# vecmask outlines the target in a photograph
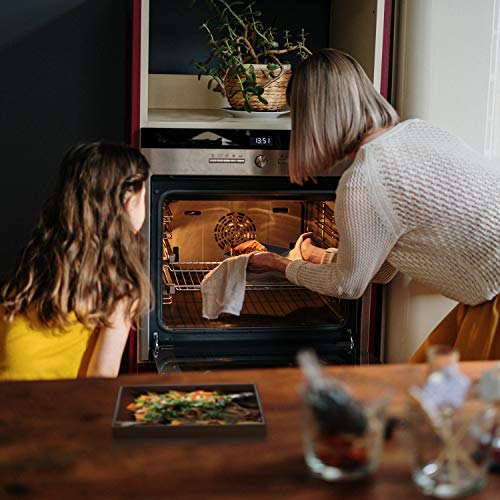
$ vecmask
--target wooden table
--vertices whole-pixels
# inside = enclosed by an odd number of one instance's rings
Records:
[[[113,380],[95,380],[0,383],[2,407],[0,414],[0,497],[68,499],[132,498],[207,499],[322,499],[343,498],[392,500],[421,498],[410,478],[408,453],[396,438],[386,443],[380,469],[372,479],[353,484],[330,484],[309,476],[302,455],[300,406],[296,391],[302,375],[295,368],[208,372],[196,372],[167,375],[124,376]],[[172,383],[242,383],[257,382],[268,423],[267,437],[261,441],[208,442],[151,440],[118,440],[112,438],[111,421],[119,386],[123,384]],[[402,413],[404,398],[404,390],[423,376],[424,366],[383,365],[360,367],[330,367],[329,371],[343,380],[356,383],[366,377],[394,385],[398,391],[390,410],[392,414]],[[490,474],[488,487],[470,498],[496,498],[500,488],[500,475]],[[462,363],[463,370],[474,377],[494,363]]]

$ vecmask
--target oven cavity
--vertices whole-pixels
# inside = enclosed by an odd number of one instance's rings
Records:
[[[295,200],[284,201],[227,201],[196,201],[176,201],[164,199],[162,209],[163,216],[162,253],[162,321],[168,329],[175,332],[196,329],[207,332],[219,329],[238,328],[278,328],[290,330],[306,326],[315,328],[327,324],[341,327],[345,322],[345,308],[341,300],[323,296],[295,285],[279,273],[247,274],[245,301],[240,316],[224,315],[217,320],[208,320],[202,317],[201,282],[206,274],[231,254],[230,249],[240,243],[256,238],[269,248],[286,256],[301,232],[311,230],[318,245],[328,245],[336,241],[333,211],[326,202],[309,203]],[[194,221],[189,215],[193,212],[199,214]]]

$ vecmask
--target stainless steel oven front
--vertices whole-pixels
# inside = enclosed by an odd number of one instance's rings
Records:
[[[336,246],[338,239],[334,216],[335,194],[338,178],[333,176],[319,177],[318,182],[296,187],[288,180],[288,157],[289,131],[279,130],[142,129],[141,148],[153,168],[148,187],[148,214],[144,230],[147,243],[147,267],[153,287],[155,300],[150,312],[141,321],[138,339],[138,362],[155,361],[159,372],[185,369],[251,366],[293,365],[297,350],[307,347],[314,348],[326,363],[360,363],[368,350],[369,310],[369,291],[361,300],[342,300],[320,295],[273,276],[247,283],[244,304],[240,316],[225,315],[217,320],[207,320],[202,317],[200,283],[206,273],[224,259],[234,245],[254,238],[273,249],[288,250],[302,232],[312,231],[316,241],[325,247]]]

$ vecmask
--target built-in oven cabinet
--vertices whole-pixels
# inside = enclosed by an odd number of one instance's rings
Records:
[[[300,323],[306,320],[282,302],[282,316],[267,314],[266,325],[259,330],[258,318],[250,318],[252,306],[242,312],[245,319],[225,318],[227,327],[200,325],[199,303],[195,305],[195,318],[189,318],[194,309],[184,303],[199,299],[199,280],[208,269],[207,262],[218,262],[221,257],[214,227],[230,214],[242,214],[253,221],[257,229],[257,236],[267,243],[278,242],[278,247],[290,245],[301,232],[311,227],[311,215],[315,210],[332,222],[334,190],[331,184],[323,190],[308,193],[290,185],[287,175],[287,147],[276,144],[261,153],[249,147],[241,150],[197,151],[192,146],[160,144],[150,148],[140,140],[162,129],[172,132],[190,129],[211,131],[245,130],[247,135],[289,131],[291,126],[288,115],[274,119],[255,117],[234,117],[223,109],[228,104],[220,95],[208,90],[206,80],[199,81],[192,67],[180,70],[169,63],[187,62],[200,57],[192,48],[200,22],[181,12],[190,3],[183,0],[133,0],[133,28],[131,141],[148,155],[154,174],[148,186],[148,214],[145,226],[148,249],[147,266],[157,295],[154,309],[141,325],[136,344],[130,342],[128,358],[131,367],[156,357],[160,369],[176,367],[176,356],[194,364],[205,355],[223,361],[224,355],[245,365],[250,354],[281,363],[285,352],[293,353],[303,344],[307,327]],[[358,60],[381,93],[388,96],[391,55],[393,0],[320,0],[306,4],[301,0],[258,0],[266,12],[287,27],[306,25],[311,41],[318,40],[314,47],[328,46],[347,51]],[[320,300],[323,313],[328,308],[329,317],[325,322],[319,313],[320,326],[309,337],[309,341],[334,362],[360,362],[366,351],[374,352],[380,340],[380,295],[371,286],[360,301],[335,301],[309,296],[307,300]],[[192,286],[196,289],[182,288],[181,277],[193,278],[192,269],[183,269],[183,262],[194,262],[202,268]],[[198,243],[188,244],[192,225],[200,228]],[[241,165],[217,164],[217,160],[231,159],[240,154]],[[257,300],[267,289],[248,289],[248,298]],[[280,289],[280,294],[300,296],[305,291]],[[294,315],[300,316],[283,328],[284,317]],[[329,242],[324,239],[323,246],[335,246],[335,233]],[[172,234],[169,250],[165,237],[170,227]],[[238,177],[223,190],[224,182],[231,176]],[[168,20],[170,29],[157,24],[160,19]],[[169,148],[168,161],[163,161],[164,147]],[[178,183],[186,183],[182,194]],[[193,189],[193,180],[202,182]],[[248,191],[253,182],[257,182],[252,192]],[[264,168],[259,156],[265,156]],[[341,169],[328,175],[340,175]],[[237,180],[242,189],[234,189]],[[207,45],[200,46],[205,55]],[[206,175],[217,179],[201,179]],[[266,194],[264,186],[271,186]]]

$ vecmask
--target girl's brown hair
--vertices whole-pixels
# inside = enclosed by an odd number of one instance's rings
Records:
[[[365,134],[370,131],[398,124],[399,118],[395,110],[377,91],[357,61],[349,55],[334,49],[321,49],[303,61],[299,63],[287,88],[287,97],[291,110],[292,130],[289,157],[289,169],[291,181],[299,184],[330,168],[337,162],[356,149]]]
[[[138,150],[125,146],[101,143],[91,143],[76,146],[70,149],[63,158],[55,191],[48,201],[30,240],[21,255],[14,273],[0,291],[0,302],[8,319],[33,307],[42,325],[64,329],[68,326],[68,313],[73,312],[81,323],[90,328],[108,326],[107,320],[120,299],[129,298],[130,316],[136,316],[146,308],[150,295],[150,284],[143,267],[143,240],[141,234],[135,232],[124,205],[129,196],[141,191],[149,172],[149,164]]]

